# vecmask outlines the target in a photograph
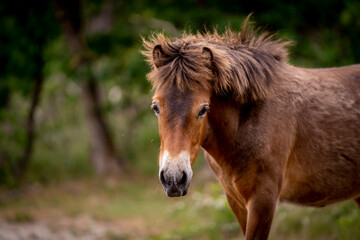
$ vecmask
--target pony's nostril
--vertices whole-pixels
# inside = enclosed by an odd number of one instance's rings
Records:
[[[180,180],[178,185],[181,186],[182,186],[186,185],[187,181],[187,175],[183,170],[182,174],[183,172],[182,176],[181,180]]]
[[[160,173],[160,181],[164,187],[165,186],[168,185],[166,182],[164,175],[164,171],[162,170]]]

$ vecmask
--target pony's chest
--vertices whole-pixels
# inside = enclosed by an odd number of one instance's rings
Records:
[[[225,192],[233,198],[238,200],[240,202],[246,203],[249,198],[254,187],[255,183],[256,169],[249,166],[242,171],[240,171],[234,166],[228,164],[224,164],[223,162],[218,159],[216,160],[208,154],[206,154],[206,158],[209,164],[212,169],[218,180],[224,188]],[[238,173],[242,172],[242,174]]]

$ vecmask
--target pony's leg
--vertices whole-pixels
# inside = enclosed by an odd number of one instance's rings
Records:
[[[244,236],[246,233],[247,213],[246,207],[236,201],[235,199],[228,194],[226,194],[227,199],[229,204],[237,219],[242,229]]]
[[[355,197],[354,201],[359,209],[360,211],[360,197],[356,198]]]
[[[276,189],[277,189],[277,185],[270,186],[263,181],[259,181],[264,185],[257,186],[256,190],[250,199],[246,204],[248,212],[246,229],[245,240],[264,240],[268,239],[269,234],[272,221],[276,207],[278,196]]]

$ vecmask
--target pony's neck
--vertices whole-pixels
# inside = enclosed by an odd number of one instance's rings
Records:
[[[241,108],[233,99],[214,95],[211,98],[211,108],[207,117],[207,128],[205,137],[202,146],[207,152],[215,158],[218,159],[226,157],[225,155],[234,153],[230,150],[233,144],[237,144],[232,141],[237,138],[236,136],[241,118],[240,114]]]

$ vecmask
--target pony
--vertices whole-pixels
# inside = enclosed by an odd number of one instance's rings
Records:
[[[225,191],[228,202],[240,225],[246,240],[267,239],[278,200],[307,206],[320,207],[350,199],[360,208],[360,65],[318,69],[312,69],[293,66],[287,62],[289,42],[284,41],[264,31],[255,30],[252,25],[247,24],[247,19],[239,33],[229,29],[220,35],[217,31],[193,34],[185,34],[180,38],[169,38],[160,33],[152,35],[148,40],[143,39],[144,48],[143,53],[152,70],[147,74],[147,78],[156,89],[151,106],[158,118],[159,133],[161,142],[159,158],[159,179],[168,197],[184,196],[187,192],[193,173],[191,167],[201,146],[204,150],[205,157]]]

